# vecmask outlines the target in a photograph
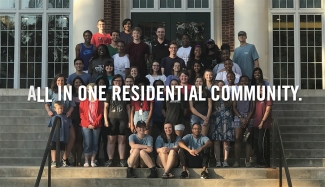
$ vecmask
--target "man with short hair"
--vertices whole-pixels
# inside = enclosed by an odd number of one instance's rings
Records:
[[[180,164],[183,170],[180,176],[180,178],[189,178],[189,173],[187,169],[189,167],[194,168],[198,168],[203,167],[203,169],[201,173],[201,178],[205,179],[209,178],[207,170],[207,168],[209,160],[209,147],[212,146],[212,142],[210,141],[208,137],[202,135],[201,133],[202,129],[201,124],[195,122],[192,126],[192,134],[189,134],[185,136],[180,140],[178,144],[180,148],[179,154]]]
[[[169,56],[169,47],[170,41],[165,38],[165,28],[161,26],[160,25],[157,29],[156,34],[157,36],[157,40],[152,42],[151,44],[152,46],[152,58],[154,62],[158,62],[161,63],[162,58]]]
[[[133,42],[130,43],[126,45],[125,53],[128,54],[130,62],[130,66],[137,66],[139,71],[139,75],[144,77],[145,76],[147,75],[147,62],[148,60],[150,64],[152,64],[151,62],[150,55],[149,46],[140,39],[141,35],[142,35],[142,31],[139,27],[135,27],[132,32]]]
[[[254,45],[246,42],[247,36],[246,32],[244,31],[240,31],[238,34],[238,39],[240,42],[240,46],[235,49],[233,58],[233,62],[237,63],[239,66],[242,72],[242,75],[246,75],[247,76],[251,79],[252,78],[253,70],[254,68],[259,67],[259,57],[256,49]]]
[[[76,58],[82,58],[84,63],[83,70],[83,71],[87,73],[88,71],[89,62],[91,58],[92,58],[94,54],[95,46],[90,43],[92,38],[92,32],[88,30],[87,30],[83,32],[84,43],[77,44],[75,48],[76,56]]]
[[[97,47],[101,44],[107,45],[111,44],[111,36],[110,34],[105,32],[105,23],[104,19],[99,19],[97,23],[97,26],[99,30],[98,33],[95,33],[92,38],[91,41],[91,43],[95,45],[95,47]]]
[[[149,135],[145,134],[146,128],[146,123],[142,121],[139,121],[136,125],[136,130],[137,134],[133,134],[129,136],[129,143],[131,148],[130,152],[130,156],[128,159],[127,178],[136,178],[136,177],[133,173],[133,168],[137,168],[140,164],[140,167],[146,167],[150,168],[150,175],[146,178],[157,178],[158,176],[156,167],[150,156],[153,150],[153,138]]]
[[[130,62],[128,57],[125,53],[125,42],[123,41],[118,41],[117,43],[117,47],[118,53],[113,56],[112,57],[114,61],[114,73],[115,75],[119,74],[122,75],[123,79],[127,78],[126,77],[126,75],[128,75],[130,71]]]
[[[78,76],[82,79],[85,85],[88,85],[90,83],[91,79],[91,75],[87,73],[83,72],[84,63],[82,58],[76,57],[78,58],[74,59],[74,66],[76,70],[76,72],[71,74],[71,76],[70,74],[67,80],[67,84],[70,85],[74,86],[71,84],[73,84],[73,80]]]
[[[120,38],[120,32],[117,30],[113,30],[111,33],[111,38],[112,42],[111,40],[112,43],[109,45],[108,46],[109,53],[112,58],[116,53],[117,55],[118,48],[117,50],[117,45]]]
[[[177,56],[176,55],[178,48],[177,43],[175,41],[171,41],[169,47],[169,56],[166,57],[161,60],[161,70],[162,74],[164,74],[167,78],[167,76],[172,75],[172,71],[174,64],[174,62],[179,62],[181,65],[181,69],[183,69],[185,68],[185,64],[184,60]]]
[[[189,59],[190,54],[192,47],[189,45],[191,45],[190,36],[187,34],[183,34],[181,41],[182,47],[179,48],[177,52],[177,56],[183,59],[185,63],[186,67],[187,65],[187,63]]]

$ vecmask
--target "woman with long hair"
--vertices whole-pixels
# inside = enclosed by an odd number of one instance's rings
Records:
[[[201,77],[202,76],[204,71],[203,70],[202,64],[198,62],[195,62],[191,68],[190,71],[190,75],[189,82],[194,85],[195,84],[195,80],[197,77]]]
[[[162,168],[164,168],[164,172],[162,176],[163,179],[172,178],[174,178],[174,176],[170,171],[172,168],[177,166],[178,164],[178,142],[180,139],[180,137],[176,135],[172,124],[170,123],[165,123],[164,126],[164,130],[161,134],[161,135],[157,137],[155,145],[156,150],[158,154],[157,159],[157,165]]]
[[[152,63],[152,67],[150,71],[150,74],[146,75],[146,78],[150,81],[150,85],[152,86],[154,82],[154,81],[158,80],[162,80],[164,83],[166,80],[166,76],[163,74],[162,74],[159,62],[155,61]]]
[[[165,85],[165,86],[169,86],[169,85],[171,81],[172,80],[174,79],[179,80],[180,73],[181,69],[181,63],[179,62],[174,62],[172,71],[172,75],[170,75],[166,78]]]
[[[203,75],[204,84],[207,90],[211,91],[211,89],[214,84],[214,80],[213,77],[214,79],[213,71],[209,69],[207,71],[206,69]]]

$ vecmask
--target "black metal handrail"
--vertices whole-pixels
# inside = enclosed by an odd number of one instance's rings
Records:
[[[51,187],[51,145],[54,133],[55,130],[56,132],[56,166],[57,168],[60,167],[60,161],[61,163],[60,156],[60,134],[61,122],[61,118],[59,117],[55,117],[51,131],[47,142],[46,147],[42,160],[38,175],[35,183],[35,187],[37,187],[39,186],[42,175],[46,161],[47,157],[48,159],[48,187]]]
[[[275,150],[276,140],[275,138],[277,137],[279,145],[278,148],[279,146],[279,187],[282,187],[282,163],[283,161],[286,176],[288,187],[292,187],[292,183],[289,170],[287,163],[287,159],[285,154],[284,149],[283,143],[279,126],[277,120],[273,118],[272,121],[272,155],[273,159],[272,160],[272,164],[273,168],[276,168],[275,163]]]

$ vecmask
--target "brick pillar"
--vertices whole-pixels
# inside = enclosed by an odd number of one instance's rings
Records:
[[[232,52],[234,49],[234,40],[237,38],[234,38],[234,0],[222,0],[222,43],[228,43],[230,46]]]
[[[115,29],[119,30],[121,24],[120,21],[120,0],[104,0],[104,19],[106,22],[106,28],[107,32],[110,32]]]

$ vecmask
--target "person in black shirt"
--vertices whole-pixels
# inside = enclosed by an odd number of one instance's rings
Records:
[[[206,61],[203,54],[202,53],[202,46],[197,44],[191,49],[189,61],[187,63],[187,70],[190,70],[192,68],[195,62],[199,62],[200,63],[202,68],[201,68],[203,72],[207,69],[211,68],[210,67],[210,64]],[[191,73],[190,71],[188,72]]]
[[[207,63],[211,65],[211,66],[206,69],[212,69],[218,64],[222,62],[221,57],[220,50],[218,46],[216,45],[214,40],[212,39],[210,39],[206,41],[206,45],[205,56]]]
[[[184,69],[185,65],[185,64],[184,60],[176,56],[176,55],[178,48],[177,43],[174,41],[172,41],[169,46],[169,52],[170,52],[169,56],[162,59],[161,62],[161,70],[163,74],[167,77],[167,76],[172,75],[172,71],[174,64],[174,62],[179,62],[181,65],[181,69]]]
[[[152,46],[152,57],[153,61],[157,61],[157,62],[161,63],[162,58],[169,56],[169,47],[170,41],[165,38],[165,28],[161,26],[160,25],[157,29],[156,33],[157,35],[157,40],[152,42],[151,44]]]

